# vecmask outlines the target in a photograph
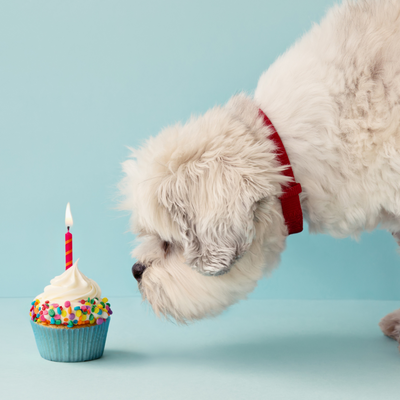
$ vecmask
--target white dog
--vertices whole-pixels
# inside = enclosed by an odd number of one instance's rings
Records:
[[[139,261],[132,267],[143,297],[148,300],[155,312],[184,322],[216,315],[251,292],[262,277],[277,265],[288,234],[289,217],[283,215],[282,194],[294,185],[288,176],[288,167],[279,160],[276,141],[272,139],[273,127],[266,125],[259,108],[269,117],[282,140],[297,182],[301,184],[301,208],[312,232],[328,232],[336,237],[357,236],[364,230],[372,230],[379,224],[399,237],[400,227],[400,0],[360,0],[333,7],[325,18],[283,55],[261,76],[253,99],[242,94],[233,97],[225,106],[212,108],[203,116],[164,130],[155,138],[150,138],[142,149],[133,150],[132,157],[122,165],[126,175],[120,186],[124,197],[122,208],[132,212],[132,229],[141,241],[132,254]],[[400,312],[383,321],[382,326],[386,334],[397,337],[400,331]],[[296,203],[298,189],[291,199]]]

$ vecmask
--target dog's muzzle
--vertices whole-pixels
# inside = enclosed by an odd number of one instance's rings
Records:
[[[132,273],[135,279],[139,282],[141,281],[142,277],[143,274],[146,268],[146,266],[140,263],[135,263],[132,268]]]

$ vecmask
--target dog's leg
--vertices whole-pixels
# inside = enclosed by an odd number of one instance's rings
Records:
[[[379,325],[383,333],[387,336],[396,340],[400,342],[400,309],[391,313],[386,316],[380,321]]]
[[[400,309],[391,313],[386,316],[380,321],[379,325],[383,333],[387,336],[396,340],[400,343]],[[400,247],[400,231],[392,233],[392,234],[395,239]],[[400,351],[400,345],[399,348]]]
[[[392,233],[393,236],[397,242],[400,247],[400,231]]]

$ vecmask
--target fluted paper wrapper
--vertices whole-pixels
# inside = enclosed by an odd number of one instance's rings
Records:
[[[40,354],[43,358],[51,361],[64,362],[79,362],[92,360],[100,358],[103,355],[110,319],[109,317],[104,323],[100,325],[84,327],[76,329],[60,329],[43,326],[31,321],[32,326],[37,346]]]

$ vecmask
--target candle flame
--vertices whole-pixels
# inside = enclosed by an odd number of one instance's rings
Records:
[[[73,224],[73,220],[70,207],[70,203],[68,202],[66,209],[65,218],[65,224],[67,227],[71,227]]]

